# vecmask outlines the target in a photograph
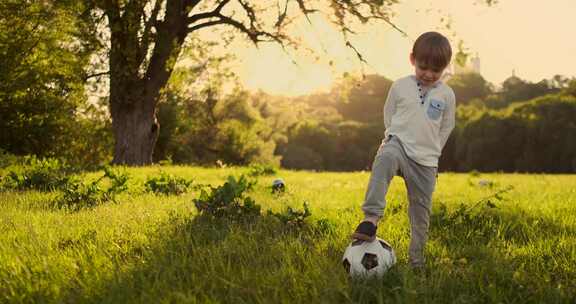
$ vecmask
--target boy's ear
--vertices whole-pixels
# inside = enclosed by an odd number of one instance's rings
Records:
[[[415,65],[415,58],[413,53],[410,53],[409,57],[410,61],[413,66]]]

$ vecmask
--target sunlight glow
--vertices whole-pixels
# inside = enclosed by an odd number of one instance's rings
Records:
[[[420,33],[430,30],[440,31],[450,38],[455,52],[459,40],[463,40],[469,52],[480,56],[482,75],[490,82],[499,84],[515,70],[517,76],[530,81],[537,81],[557,75],[574,76],[576,67],[576,40],[572,39],[574,27],[573,14],[576,10],[576,0],[551,0],[545,3],[538,1],[503,0],[495,7],[489,8],[479,5],[473,0],[439,0],[424,5],[419,0],[406,0],[395,6],[395,24],[408,33],[409,37],[405,37],[389,26],[381,23],[360,28],[359,34],[350,39],[367,61],[368,65],[362,64],[351,49],[346,47],[341,35],[318,18],[313,20],[313,26],[304,23],[299,26],[298,32],[305,44],[314,50],[314,56],[305,51],[287,54],[277,45],[263,45],[258,49],[248,45],[241,47],[238,57],[241,61],[237,68],[242,82],[248,89],[265,91],[273,94],[300,95],[328,89],[334,80],[343,73],[377,73],[393,79],[413,72],[408,57],[412,42]],[[446,17],[451,20],[450,29],[445,26]]]

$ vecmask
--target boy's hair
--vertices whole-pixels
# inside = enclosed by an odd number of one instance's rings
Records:
[[[452,54],[452,50],[448,39],[438,32],[426,32],[419,36],[415,42],[413,48],[412,53],[415,60],[433,68],[445,68],[450,62]]]

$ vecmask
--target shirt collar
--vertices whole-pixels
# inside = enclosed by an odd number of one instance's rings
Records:
[[[436,88],[440,85],[442,81],[440,79],[437,81],[428,88]],[[411,79],[417,84],[418,84],[418,81],[415,75],[411,75]]]

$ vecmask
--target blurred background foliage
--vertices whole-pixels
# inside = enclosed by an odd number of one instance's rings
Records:
[[[187,63],[178,65],[162,95],[158,113],[160,133],[153,155],[155,162],[212,166],[216,164],[243,165],[257,163],[296,169],[342,171],[368,170],[384,133],[382,109],[392,81],[384,76],[372,74],[359,77],[343,74],[328,92],[295,97],[279,96],[245,90],[232,72],[226,68],[233,56],[215,56],[210,43],[197,43],[198,47],[185,49],[178,60]],[[113,139],[106,97],[90,97],[91,88],[105,82],[105,75],[91,75],[100,53],[106,50],[105,37],[99,37],[97,15],[78,1],[47,1],[37,2],[5,0],[0,5],[0,163],[4,166],[21,156],[53,157],[82,168],[89,168],[108,163],[112,158]],[[497,86],[486,81],[480,74],[468,72],[454,75],[447,81],[457,95],[457,125],[446,146],[440,164],[440,170],[571,173],[576,171],[576,79],[559,75],[534,83],[512,76]],[[195,36],[187,43],[194,43]]]

